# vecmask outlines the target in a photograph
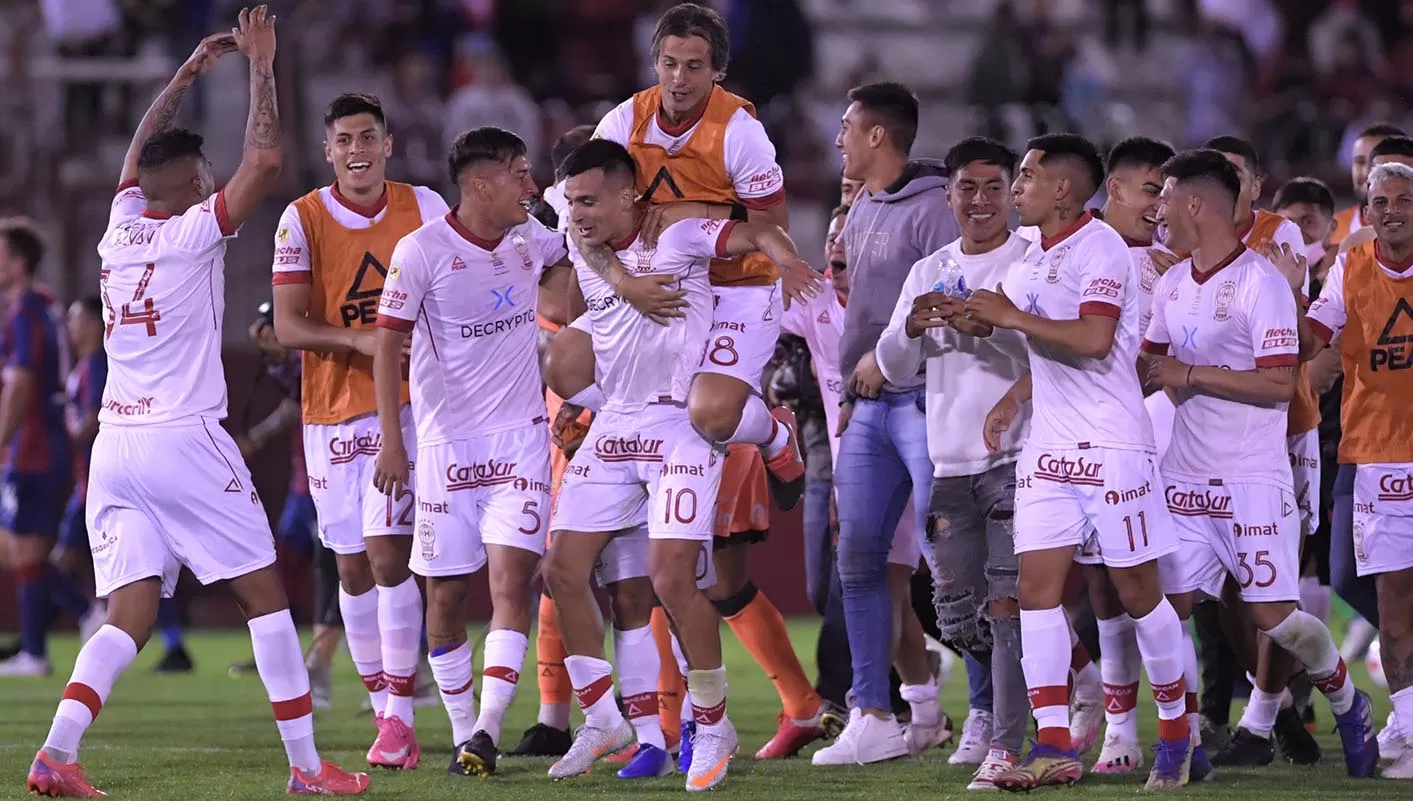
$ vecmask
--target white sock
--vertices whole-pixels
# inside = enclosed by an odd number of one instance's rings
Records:
[[[566,703],[548,703],[540,702],[537,720],[538,723],[560,730],[568,730],[570,723],[570,705]]]
[[[1355,687],[1348,677],[1346,667],[1327,627],[1312,615],[1297,609],[1275,627],[1266,632],[1272,640],[1298,658],[1305,666],[1312,682],[1327,698],[1335,715],[1345,714],[1352,706],[1355,698]]]
[[[1321,585],[1318,577],[1303,577],[1299,583],[1300,605],[1302,609],[1323,622],[1327,623],[1330,615],[1332,594],[1331,587],[1325,585]]]
[[[619,679],[619,686],[629,722],[633,725],[640,745],[652,745],[665,750],[666,745],[660,722],[657,683],[660,670],[660,659],[650,626],[625,631],[613,628],[613,652]]]
[[[382,639],[383,670],[388,684],[388,697],[384,717],[397,717],[410,727],[414,725],[413,701],[415,677],[419,659],[421,627],[423,616],[422,596],[414,578],[410,575],[403,583],[392,587],[377,586],[378,618]]]
[[[1393,714],[1387,724],[1395,726],[1395,731],[1400,733],[1402,737],[1406,739],[1413,735],[1407,727],[1408,725],[1403,721],[1413,721],[1413,687],[1406,687],[1392,694],[1391,699],[1393,710]]]
[[[1105,714],[1108,734],[1120,736],[1126,741],[1138,742],[1138,725],[1136,709],[1142,659],[1134,632],[1134,620],[1129,614],[1123,613],[1113,619],[1097,619],[1100,655],[1100,667],[1105,697]]]
[[[1165,596],[1147,616],[1134,619],[1134,633],[1159,711],[1159,738],[1170,741],[1188,739],[1190,733],[1186,718],[1186,684],[1184,678],[1184,660],[1180,649],[1183,643],[1182,624]]]
[[[788,441],[788,431],[775,420],[765,402],[758,395],[751,395],[742,409],[740,421],[736,430],[726,442],[731,443],[743,443],[761,446],[767,459],[771,458],[783,450]]]
[[[360,595],[351,595],[340,585],[339,592],[339,604],[348,651],[356,669],[367,691],[374,711],[379,712],[386,708],[388,695],[386,680],[383,673],[383,659],[378,614],[378,595],[375,589]]]
[[[678,667],[679,674],[685,688],[689,671],[689,667],[680,643],[674,631],[670,638],[673,655]],[[692,706],[689,698],[685,698],[681,706],[680,723],[693,723],[695,719],[692,713]]]
[[[69,680],[57,709],[43,749],[49,757],[61,763],[70,764],[76,761],[81,737],[96,718],[109,695],[117,678],[134,660],[139,649],[128,634],[114,626],[105,624],[81,648]]]
[[[1043,610],[1020,610],[1022,641],[1022,667],[1039,736],[1043,737],[1043,729],[1062,729],[1067,739],[1069,728],[1068,661],[1062,657],[1070,651],[1064,646],[1071,641],[1071,633],[1068,620],[1062,607]]]
[[[475,695],[473,691],[473,672],[472,653],[468,642],[463,642],[450,649],[434,649],[429,658],[430,665],[451,724],[454,744],[459,745],[468,741],[476,731],[477,719]]]
[[[591,384],[570,398],[564,400],[568,403],[595,412],[599,412],[607,400],[598,384]]]
[[[903,700],[909,703],[912,716],[912,722],[922,726],[934,726],[940,721],[941,709],[938,700],[938,687],[935,681],[920,685],[904,684],[900,685],[900,695]]]
[[[1249,699],[1244,709],[1238,725],[1245,728],[1251,733],[1265,739],[1270,739],[1280,707],[1281,693],[1265,693],[1253,683]]]
[[[615,728],[624,720],[612,691],[612,667],[606,660],[593,657],[572,655],[565,658],[565,665],[577,698],[586,718],[586,725],[595,728],[610,730]]]
[[[511,629],[500,629],[488,632],[485,641],[482,676],[482,708],[477,727],[489,735],[493,743],[498,745],[504,716],[514,699],[521,668],[523,667],[528,645],[527,635]]]
[[[300,641],[289,610],[283,610],[248,620],[257,670],[271,702],[278,728],[290,765],[311,776],[319,772],[321,763],[314,739],[314,730],[308,672],[304,665]]]
[[[723,666],[712,670],[690,670],[687,675],[687,686],[693,717],[699,728],[709,728],[726,724],[726,694],[727,690],[726,670]]]
[[[1183,620],[1182,627],[1183,642],[1184,680],[1186,687],[1185,707],[1187,712],[1190,735],[1200,743],[1200,716],[1197,693],[1200,682],[1200,672],[1193,639],[1187,622]]]

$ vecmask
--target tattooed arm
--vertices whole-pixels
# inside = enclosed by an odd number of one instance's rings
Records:
[[[617,294],[650,320],[661,325],[668,325],[670,319],[684,317],[685,293],[678,288],[677,276],[652,274],[639,276],[629,273],[610,246],[586,246],[572,229],[570,234],[586,266],[611,286]]]
[[[234,33],[235,43],[250,61],[250,104],[241,163],[223,190],[225,216],[232,231],[238,228],[275,185],[282,167],[282,140],[273,63],[276,49],[275,16],[268,13],[266,6],[258,6],[253,10],[242,10],[240,17],[240,26]]]
[[[151,136],[171,128],[189,87],[215,63],[223,56],[236,50],[235,39],[231,33],[221,33],[205,37],[151,105],[141,121],[126,154],[119,183],[125,185],[137,180],[139,156],[143,145]]]

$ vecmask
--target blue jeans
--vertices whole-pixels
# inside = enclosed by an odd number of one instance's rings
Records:
[[[841,529],[837,556],[854,673],[854,688],[860,708],[888,710],[888,681],[892,635],[892,607],[887,582],[887,556],[896,527],[911,494],[917,516],[917,532],[924,533],[933,469],[927,446],[927,428],[921,389],[896,393],[885,393],[876,400],[859,399],[843,435],[834,474]]]
[[[1353,501],[1356,470],[1354,465],[1340,464],[1335,481],[1331,526],[1330,578],[1333,591],[1369,622],[1377,627],[1379,619],[1376,587],[1373,576],[1358,577],[1353,542]]]

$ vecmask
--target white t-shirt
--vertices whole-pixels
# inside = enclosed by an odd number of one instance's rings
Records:
[[[1087,314],[1101,314],[1118,319],[1112,349],[1104,359],[1085,358],[1032,339],[1027,341],[1033,382],[1032,421],[1027,445],[1061,449],[1100,447],[1153,452],[1155,445],[1137,373],[1139,297],[1127,244],[1115,230],[1086,213],[1073,227],[1054,240],[1031,242],[1022,262],[1014,266],[1003,285],[1009,297],[1020,309],[1047,319],[1073,320]]]
[[[277,229],[273,270],[274,274],[310,272],[311,268],[308,239],[296,204],[290,203],[283,211]],[[366,229],[382,220],[387,211],[386,192],[383,202],[371,208],[353,206],[335,191],[333,185],[319,189],[319,196],[336,223],[352,230]],[[425,187],[415,185],[414,190],[423,223],[433,221],[448,213],[449,207],[439,193]],[[292,274],[285,280],[297,280]]]
[[[844,307],[840,302],[837,293],[827,285],[817,295],[803,303],[795,302],[784,312],[780,325],[781,331],[804,339],[809,349],[820,391],[827,425],[832,456],[837,460],[839,439],[835,434],[838,428],[839,407],[843,392],[843,383],[839,373],[839,345],[844,331]]]
[[[635,231],[633,240],[616,249],[623,266],[634,274],[678,275],[678,287],[686,293],[686,317],[673,319],[666,327],[650,321],[615,293],[610,285],[589,268],[571,242],[570,253],[588,310],[574,325],[592,335],[597,381],[605,396],[604,410],[631,414],[663,399],[685,404],[693,377],[709,342],[714,299],[709,282],[709,261],[722,255],[733,221],[689,219],[670,225],[659,237],[656,248],[646,248]]]
[[[1319,297],[1310,306],[1306,314],[1316,333],[1330,343],[1336,342],[1348,320],[1345,299],[1344,283],[1348,253],[1340,253],[1328,272]],[[1390,278],[1403,279],[1413,277],[1413,266],[1400,271],[1395,270],[1381,259],[1376,247],[1375,257],[1380,269]]]
[[[777,195],[784,191],[783,171],[776,162],[776,151],[761,123],[743,108],[737,110],[727,124],[722,145],[726,171],[733,183],[737,197],[746,205],[764,207],[773,205]],[[629,147],[633,128],[634,100],[629,98],[606,114],[595,131],[594,138],[602,138]],[[698,130],[700,122],[678,134],[672,135],[662,130],[656,112],[648,125],[645,142],[665,149],[670,155],[682,148]],[[659,201],[669,199],[664,197],[654,197]]]
[[[218,192],[179,215],[166,216],[147,211],[145,197],[137,186],[120,189],[112,203],[108,227],[97,249],[102,262],[100,281],[108,331],[104,344],[110,366],[99,418],[104,425],[158,424],[206,419],[223,420],[227,413],[227,388],[221,360],[222,324],[225,300],[224,260],[227,240],[237,235],[226,214],[223,192]]]
[[[1264,257],[1242,246],[1214,270],[1198,276],[1189,259],[1173,267],[1159,282],[1153,318],[1142,347],[1149,352],[1167,353],[1185,364],[1243,371],[1282,366],[1299,367],[1298,313],[1287,280]],[[1197,484],[1219,479],[1230,482],[1265,484],[1289,489],[1293,483],[1286,438],[1288,403],[1255,404],[1188,389],[1176,389],[1177,405],[1171,440],[1161,470],[1169,478]]]
[[[402,238],[395,248],[379,303],[378,326],[412,333],[410,392],[419,445],[483,436],[527,425],[547,414],[537,349],[538,329],[536,311],[539,280],[545,267],[559,263],[567,256],[563,237],[531,218],[493,243],[478,239],[449,212]]]
[[[911,378],[926,359],[926,411],[928,423],[928,445],[936,478],[977,475],[1016,459],[1028,428],[1029,410],[1024,408],[1004,437],[1000,454],[988,453],[982,437],[984,420],[997,401],[1029,370],[1026,341],[1018,331],[997,329],[987,338],[967,336],[950,327],[931,329],[915,340],[907,336],[905,325],[915,298],[932,290],[949,258],[957,260],[968,288],[995,289],[1025,255],[1030,243],[1013,233],[1001,247],[984,254],[966,255],[958,239],[915,263],[906,279],[889,323],[876,345],[875,356],[885,377],[895,385]]]

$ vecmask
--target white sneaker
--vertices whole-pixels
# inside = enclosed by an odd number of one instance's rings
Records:
[[[1413,779],[1413,749],[1404,748],[1394,762],[1384,767],[1380,774],[1383,779],[1401,779],[1406,780]]]
[[[1091,771],[1103,774],[1114,774],[1127,773],[1141,768],[1144,763],[1143,749],[1137,741],[1128,739],[1116,732],[1109,732],[1105,737],[1101,751]]]
[[[987,760],[993,734],[993,718],[991,713],[981,710],[972,710],[964,722],[960,741],[955,752],[948,759],[948,763],[954,765],[981,765]]]
[[[1081,755],[1090,751],[1099,739],[1105,725],[1104,702],[1101,687],[1099,695],[1080,694],[1077,690],[1071,708],[1070,734],[1075,754]]]
[[[933,675],[939,688],[945,686],[950,677],[955,666],[956,658],[951,650],[925,632],[925,647],[927,651],[936,655],[936,663]]]
[[[106,622],[107,606],[105,601],[95,600],[90,606],[90,610],[78,622],[81,645],[86,643]]]
[[[939,710],[938,719],[933,725],[921,725],[915,719],[904,727],[904,735],[909,754],[913,756],[918,756],[923,752],[932,748],[941,746],[952,738],[952,721],[947,715]]]
[[[832,765],[869,764],[908,756],[908,748],[902,727],[893,715],[880,719],[862,713],[858,708],[851,709],[849,723],[834,743],[815,752],[812,758],[812,765]]]
[[[990,749],[968,786],[967,790],[999,790],[994,780],[1018,764],[1018,757],[1003,749]]]
[[[1361,617],[1354,620],[1348,627],[1343,641],[1340,648],[1341,656],[1347,664],[1363,659],[1371,645],[1378,638],[1378,629]]]
[[[1385,761],[1396,761],[1404,754],[1410,751],[1407,738],[1403,734],[1400,723],[1392,711],[1388,716],[1385,727],[1378,734],[1377,738],[1381,759]]]
[[[723,720],[720,725],[704,726],[699,724],[692,740],[692,757],[685,788],[689,792],[698,792],[716,789],[726,778],[730,762],[738,750],[739,742],[736,731],[729,720]]]
[[[50,675],[50,664],[47,659],[35,656],[26,652],[22,651],[0,663],[0,677],[45,677]]]
[[[548,775],[556,781],[586,774],[597,760],[626,748],[635,741],[635,732],[628,720],[624,719],[613,729],[594,728],[587,725],[579,727],[569,751],[549,768]]]

